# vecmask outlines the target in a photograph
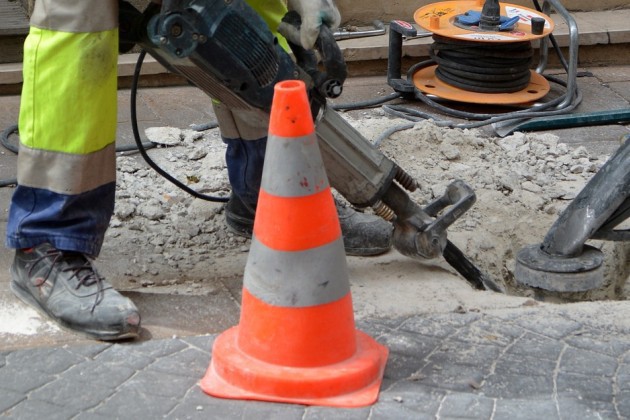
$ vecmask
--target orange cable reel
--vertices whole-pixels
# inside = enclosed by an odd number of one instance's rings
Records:
[[[551,35],[555,24],[550,17],[538,11],[518,5],[499,2],[501,21],[506,23],[506,28],[501,30],[483,30],[479,24],[475,24],[473,19],[471,24],[463,24],[466,17],[480,14],[484,5],[484,0],[469,0],[467,1],[447,1],[429,4],[416,10],[414,17],[415,22],[424,29],[431,32],[436,36],[460,42],[466,42],[493,45],[529,42]],[[541,75],[530,69],[530,80],[526,87],[514,92],[498,92],[488,93],[478,92],[450,84],[436,76],[439,65],[435,64],[419,68],[412,76],[414,86],[423,93],[450,100],[468,103],[505,105],[528,104],[547,96],[550,90],[549,82]]]

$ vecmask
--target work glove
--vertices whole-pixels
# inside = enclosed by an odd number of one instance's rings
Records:
[[[339,26],[341,18],[339,11],[332,0],[288,0],[287,4],[288,10],[297,12],[301,18],[301,25],[299,29],[292,25],[284,22],[279,23],[278,31],[293,44],[299,45],[308,50],[312,49],[319,35],[321,25],[325,25],[334,30]]]

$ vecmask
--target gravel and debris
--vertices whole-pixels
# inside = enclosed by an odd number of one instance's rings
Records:
[[[520,289],[513,280],[514,256],[522,246],[540,242],[559,214],[604,163],[609,156],[593,156],[583,147],[572,149],[552,134],[518,132],[506,138],[492,137],[481,131],[441,128],[429,120],[417,123],[413,129],[396,132],[380,144],[380,149],[418,182],[419,188],[410,195],[422,205],[441,195],[450,182],[461,178],[475,190],[477,197],[475,205],[449,229],[449,238],[458,246],[483,270],[505,284],[511,294],[530,295],[530,291]],[[129,282],[128,287],[162,285],[184,282],[205,270],[208,261],[248,251],[249,241],[230,232],[224,223],[223,204],[196,199],[167,181],[146,165],[138,154],[124,152],[117,159],[118,179],[115,213],[105,243],[105,247],[114,247],[129,259],[123,274]],[[149,151],[150,156],[167,172],[197,191],[217,197],[228,197],[230,190],[224,158],[225,147],[216,128],[202,132],[171,127],[154,127],[146,130],[145,135],[160,146]],[[630,246],[620,243],[592,241],[593,245],[602,248],[606,256],[606,285],[597,291],[567,297],[571,299],[618,299],[630,296],[629,273]],[[370,141],[398,122],[377,109],[341,114]]]

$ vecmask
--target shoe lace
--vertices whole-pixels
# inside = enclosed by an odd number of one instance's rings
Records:
[[[100,276],[89,260],[85,255],[78,253],[71,253],[65,252],[55,249],[50,249],[43,255],[34,262],[29,271],[29,276],[36,265],[43,260],[48,258],[52,258],[52,262],[44,278],[47,279],[58,262],[67,260],[68,266],[60,270],[63,272],[73,272],[70,278],[74,277],[78,280],[74,290],[77,290],[82,286],[87,287],[97,285],[97,291],[94,302],[91,309],[91,313],[93,313],[97,305],[102,301],[104,296],[103,277]],[[79,256],[83,261],[82,263],[76,262],[70,263],[70,256],[74,257]]]

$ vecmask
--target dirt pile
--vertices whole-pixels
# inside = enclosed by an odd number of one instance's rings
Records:
[[[441,195],[449,183],[460,178],[475,189],[477,201],[473,208],[449,229],[449,238],[494,279],[501,279],[511,294],[532,295],[531,291],[519,288],[513,280],[514,254],[524,246],[540,242],[559,214],[603,164],[608,156],[592,156],[582,147],[571,149],[552,134],[516,134],[503,138],[491,137],[480,131],[441,128],[426,120],[407,130],[396,132],[380,144],[380,149],[420,183],[420,188],[411,195],[422,205]],[[126,265],[123,273],[130,283],[148,285],[181,282],[182,273],[192,278],[216,258],[248,251],[249,240],[233,235],[225,226],[221,203],[211,203],[196,199],[172,185],[145,164],[138,155],[118,157],[118,182],[116,210],[105,245],[116,247],[127,255],[132,263]],[[149,139],[167,145],[149,152],[156,162],[175,177],[201,193],[226,197],[230,190],[224,159],[224,147],[216,129],[200,132],[167,127],[158,127],[146,131]],[[623,244],[593,241],[593,245],[602,248],[606,256],[606,284],[601,290],[568,297],[575,299],[616,299],[630,296],[628,284],[630,248]],[[386,116],[380,109],[341,114],[371,142],[398,121]]]

